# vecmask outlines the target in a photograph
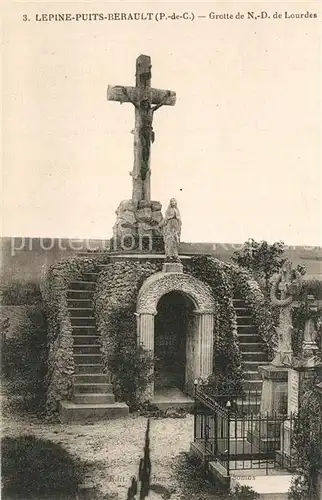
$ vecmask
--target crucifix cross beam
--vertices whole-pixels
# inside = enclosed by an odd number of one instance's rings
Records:
[[[174,106],[176,101],[176,94],[172,91],[151,88],[151,58],[146,55],[140,55],[136,61],[136,86],[108,86],[107,93],[107,100],[123,103],[131,103],[135,108],[134,149],[134,162],[132,174],[132,200],[136,203],[142,200],[150,201],[151,197],[151,189],[150,185],[151,171],[150,167],[151,155],[151,145],[154,141],[154,133],[152,125],[154,112],[163,105]]]

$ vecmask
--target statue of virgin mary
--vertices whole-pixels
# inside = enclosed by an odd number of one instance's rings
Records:
[[[182,226],[181,218],[179,210],[177,206],[177,201],[173,198],[172,198],[166,211],[163,223],[163,235],[166,258],[166,260],[171,261],[179,261],[178,251],[180,242],[181,230],[181,224]]]

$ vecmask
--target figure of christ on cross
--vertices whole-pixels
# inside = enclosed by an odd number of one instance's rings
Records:
[[[131,173],[133,186],[132,195],[132,200],[136,203],[142,200],[150,201],[150,177],[151,145],[154,141],[154,133],[152,125],[154,112],[164,105],[174,105],[176,100],[176,95],[173,91],[155,89],[151,88],[151,60],[149,56],[141,55],[137,58],[136,65],[136,87],[114,86],[109,86],[107,92],[107,99],[120,102],[129,102],[133,104],[135,108],[134,151],[134,165]]]

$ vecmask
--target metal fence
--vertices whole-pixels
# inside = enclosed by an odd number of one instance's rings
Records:
[[[239,396],[213,396],[198,387],[195,393],[194,439],[204,451],[206,468],[210,461],[218,461],[226,470],[229,477],[231,470],[264,469],[268,475],[271,469],[281,468],[292,470],[296,467],[296,461],[292,447],[292,437],[297,415],[267,414],[261,414],[259,406],[255,410],[253,403],[245,398],[241,401]]]

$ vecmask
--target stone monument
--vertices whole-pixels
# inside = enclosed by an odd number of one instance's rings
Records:
[[[132,199],[122,201],[116,212],[117,218],[113,230],[114,245],[119,249],[136,249],[143,250],[142,241],[146,240],[150,243],[148,250],[157,249],[162,250],[163,243],[162,234],[162,222],[161,203],[157,201],[151,201],[151,145],[155,139],[155,134],[152,127],[154,113],[163,105],[175,106],[176,94],[172,91],[151,88],[151,58],[146,55],[140,55],[136,61],[136,87],[122,86],[108,86],[107,95],[107,100],[123,103],[131,103],[135,109],[134,146],[134,163],[132,173]]]
[[[279,324],[277,328],[277,343],[274,358],[270,364],[259,367],[259,372],[263,380],[261,403],[261,413],[264,414],[275,412],[279,414],[283,412],[286,406],[287,382],[288,369],[284,365],[284,361],[292,359],[292,309],[295,305],[295,298],[300,285],[300,276],[298,272],[292,270],[292,265],[290,261],[286,260],[282,266],[280,272],[273,276],[270,294],[271,300],[273,305],[280,308],[279,320]],[[280,297],[277,296],[280,292]]]
[[[269,365],[259,366],[258,370],[263,380],[260,408],[260,412],[263,417],[274,414],[278,416],[286,413],[287,401],[288,368],[284,364],[284,360],[292,360],[292,309],[295,304],[295,296],[297,295],[300,282],[300,276],[298,272],[293,270],[291,262],[286,260],[283,264],[279,273],[273,276],[270,294],[272,304],[280,308],[279,320],[279,324],[276,329],[277,337],[277,343],[274,358]],[[259,446],[259,439],[261,450],[265,446],[270,446],[276,450],[280,448],[280,442],[276,437],[280,435],[280,424],[278,420],[274,422],[263,423],[261,429],[256,429],[255,435],[252,438],[252,442]],[[274,440],[270,443],[270,436],[274,436]]]
[[[293,329],[292,322],[292,311],[295,304],[295,299],[299,291],[301,284],[301,276],[298,271],[292,269],[292,263],[287,259],[282,266],[281,271],[273,277],[270,295],[271,301],[273,305],[279,307],[280,311],[279,318],[279,324],[276,330],[277,332],[277,346],[272,364],[272,365],[277,367],[282,366],[284,362],[290,362],[292,355],[292,333]],[[278,290],[280,293],[280,298],[278,298],[277,294]]]
[[[281,448],[277,453],[277,460],[281,463],[288,465],[294,465],[294,456],[295,452],[292,448],[292,433],[296,416],[300,408],[302,396],[306,379],[313,377],[315,369],[320,365],[320,361],[316,354],[318,347],[315,342],[316,334],[313,316],[318,311],[318,306],[317,302],[313,296],[309,295],[307,298],[308,305],[307,310],[307,317],[305,322],[304,337],[300,354],[296,357],[292,356],[283,361],[288,370],[288,385],[287,410],[288,418],[281,426]]]

